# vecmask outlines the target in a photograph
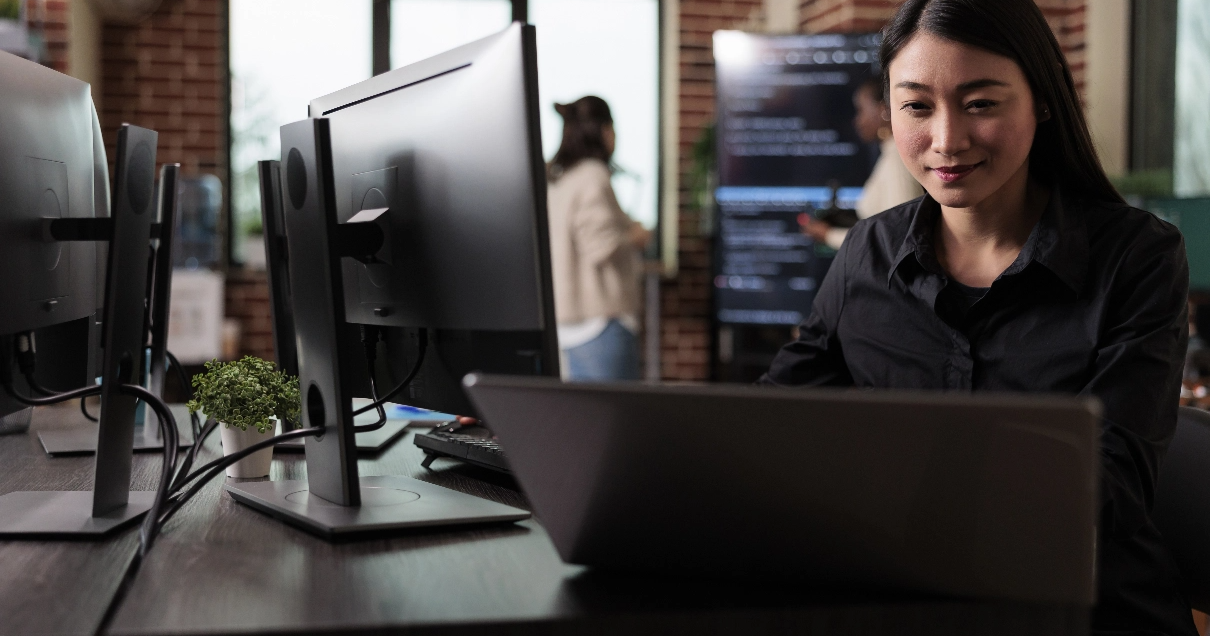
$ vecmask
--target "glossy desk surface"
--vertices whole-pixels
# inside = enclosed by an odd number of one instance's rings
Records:
[[[109,634],[386,634],[390,633],[541,634],[685,633],[702,634],[1087,634],[1087,609],[888,594],[827,592],[761,582],[606,575],[562,563],[538,521],[505,526],[414,532],[394,537],[332,544],[233,502],[218,479],[200,492],[166,527],[120,607]],[[136,547],[136,530],[127,530],[108,540],[97,542],[0,542],[0,635],[93,634]],[[0,437],[0,494],[18,490],[85,490],[92,485],[92,457],[48,458],[38,443],[36,431],[79,424],[67,409],[43,409],[36,413],[32,433]],[[386,451],[358,462],[362,475],[407,475],[518,507],[529,506],[508,479],[442,459],[426,471],[410,433]],[[136,454],[133,487],[150,490],[158,477],[159,456]],[[272,479],[305,478],[303,456],[279,452],[273,462]],[[218,457],[217,435],[212,436],[201,459]]]

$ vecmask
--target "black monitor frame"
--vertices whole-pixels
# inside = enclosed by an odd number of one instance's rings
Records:
[[[298,358],[295,337],[294,320],[289,272],[290,263],[282,198],[280,160],[265,160],[258,163],[263,232],[268,272],[275,356],[278,367],[283,371],[294,376],[298,375]]]
[[[159,183],[159,222],[157,234],[152,241],[152,259],[151,278],[148,293],[149,301],[147,323],[149,338],[150,355],[145,359],[150,366],[139,375],[147,379],[149,391],[162,398],[166,377],[168,324],[170,313],[171,287],[173,267],[173,242],[177,212],[176,197],[180,165],[175,163],[161,165]],[[157,432],[158,427],[150,427]]]

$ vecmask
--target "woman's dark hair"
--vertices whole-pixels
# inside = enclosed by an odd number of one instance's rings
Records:
[[[875,102],[882,103],[886,102],[884,91],[884,79],[880,76],[871,76],[862,81],[858,88],[859,91],[864,90],[868,91],[871,97]]]
[[[1042,13],[1033,0],[907,0],[883,29],[880,54],[884,92],[889,95],[889,68],[892,60],[916,33],[922,31],[946,39],[977,47],[1014,60],[1026,76],[1037,103],[1049,109],[1050,119],[1039,123],[1030,153],[1030,172],[1033,177],[1044,183],[1061,186],[1064,191],[1096,200],[1123,202],[1122,198],[1107,178],[1097,156],[1079,101],[1072,74],[1060,47]]]
[[[608,164],[612,155],[606,148],[602,134],[604,126],[613,123],[609,105],[602,99],[595,96],[586,96],[568,104],[555,104],[555,109],[563,119],[563,134],[560,146],[547,168],[548,179],[553,181],[582,160],[590,158],[598,159]]]

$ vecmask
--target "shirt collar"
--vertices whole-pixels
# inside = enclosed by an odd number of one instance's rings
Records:
[[[1087,274],[1089,254],[1088,236],[1082,206],[1065,199],[1057,186],[1052,192],[1046,207],[1014,263],[1005,270],[1004,275],[1020,273],[1033,261],[1047,268],[1075,292],[1079,292]],[[927,194],[917,203],[910,225],[890,268],[888,285],[910,255],[924,269],[939,275],[944,274],[936,258],[932,237],[941,206]]]

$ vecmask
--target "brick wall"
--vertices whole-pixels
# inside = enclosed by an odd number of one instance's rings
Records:
[[[63,73],[68,72],[67,52],[68,48],[68,0],[26,0],[26,15],[30,30],[43,38],[43,46],[41,63]]]
[[[227,161],[225,3],[220,0],[165,0],[152,16],[134,26],[106,24],[103,30],[103,67],[101,124],[110,156],[115,151],[116,131],[122,123],[130,123],[159,131],[158,163],[181,163],[184,176],[209,173],[225,179]]]
[[[760,30],[763,2],[756,0],[681,0],[680,5],[680,156],[679,273],[675,279],[663,283],[661,291],[661,351],[662,377],[672,380],[704,380],[710,377],[711,343],[711,239],[701,234],[699,212],[687,189],[692,168],[691,150],[705,126],[714,120],[714,71],[711,47],[712,31],[723,29]],[[879,30],[893,14],[902,0],[802,0],[800,7],[801,30],[805,32],[869,32]],[[1085,7],[1088,0],[1037,0],[1068,57],[1079,88],[1083,92]]]
[[[238,321],[241,329],[239,352],[239,356],[250,355],[269,360],[274,360],[274,352],[270,300],[267,278],[267,274],[263,271],[239,268],[228,270],[225,292],[225,312],[227,317]]]
[[[227,96],[226,2],[222,0],[164,0],[154,14],[134,26],[107,24],[103,28],[102,101],[101,124],[110,158],[115,151],[116,131],[123,122],[155,129],[159,134],[158,163],[181,163],[183,176],[213,174],[226,182],[228,161]],[[228,271],[224,313],[241,324],[240,354],[273,359],[268,290],[264,272]]]

